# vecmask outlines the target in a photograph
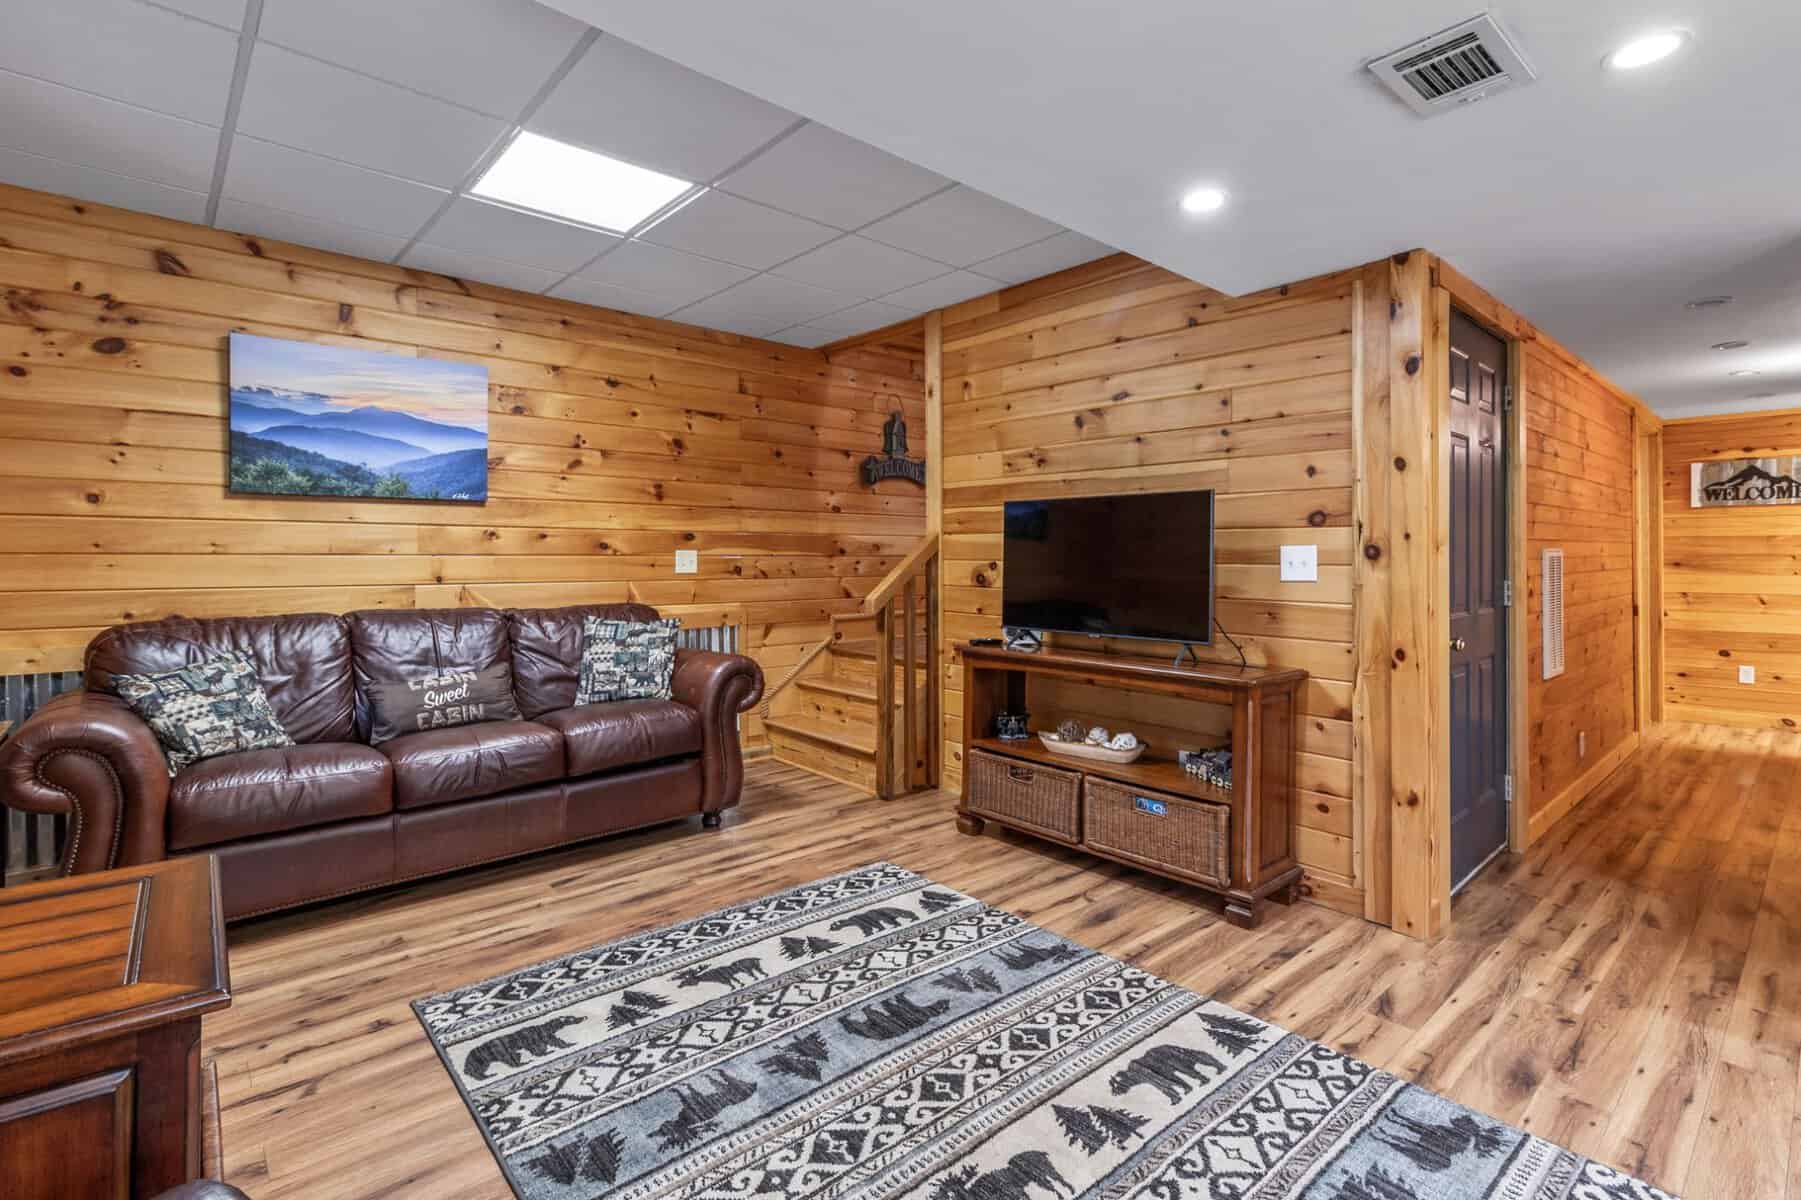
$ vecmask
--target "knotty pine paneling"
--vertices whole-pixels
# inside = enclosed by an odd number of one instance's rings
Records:
[[[1217,616],[1254,662],[1304,667],[1312,677],[1303,694],[1296,839],[1318,899],[1361,913],[1353,806],[1352,693],[1356,673],[1353,646],[1353,291],[1349,276],[1234,299],[1124,255],[946,309],[943,318],[944,629],[949,641],[999,634],[1003,501],[1014,498],[1210,488],[1217,490]],[[1166,748],[1227,728],[1229,714],[1219,706],[1051,682],[1028,696],[1037,725],[1068,717],[1135,731]],[[953,787],[961,770],[962,664],[948,662],[944,767]],[[1278,580],[1279,546],[1294,541],[1319,545],[1319,582],[1287,585]],[[1174,653],[1174,646],[1120,643],[1127,653]],[[1236,661],[1231,647],[1218,638],[1207,657]]]
[[[1537,814],[1553,803],[1595,763],[1635,733],[1634,560],[1634,426],[1632,405],[1562,355],[1534,340],[1522,344],[1527,556],[1527,717],[1531,766],[1529,812]],[[1565,673],[1551,681],[1542,678],[1542,550],[1561,547],[1565,552]],[[1587,732],[1586,755],[1579,754],[1578,736]]]
[[[701,624],[740,623],[746,648],[777,675],[824,632],[831,613],[847,612],[924,530],[924,496],[905,480],[864,488],[856,465],[880,446],[882,424],[896,408],[923,434],[923,353],[902,337],[829,355],[267,241],[16,188],[0,187],[0,553],[0,674],[70,669],[99,627],[134,619],[467,604],[510,605],[642,600]],[[490,371],[490,501],[484,506],[232,496],[226,493],[226,336],[232,330],[481,363]],[[700,551],[698,575],[673,574],[676,548]]]
[[[1667,719],[1801,731],[1801,506],[1776,506],[1694,509],[1689,506],[1691,462],[1713,459],[1801,454],[1801,410],[1673,421],[1664,424],[1662,489],[1665,645],[1664,692]],[[1756,684],[1738,683],[1739,665],[1756,667]]]

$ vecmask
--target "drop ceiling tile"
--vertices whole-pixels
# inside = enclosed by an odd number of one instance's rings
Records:
[[[1115,252],[1104,244],[1072,231],[1067,231],[973,265],[970,270],[1008,284],[1015,284],[1038,278],[1110,255]]]
[[[748,278],[756,272],[735,265],[632,239],[619,245],[582,273],[583,278],[610,286],[667,298],[670,307],[693,302]]]
[[[467,196],[457,199],[443,217],[422,236],[433,245],[555,271],[559,277],[575,270],[620,240],[611,234],[521,212]]]
[[[783,326],[783,321],[753,314],[745,315],[710,314],[703,317],[691,315],[690,310],[679,310],[666,318],[670,320],[702,327],[706,329],[762,338],[770,337]]]
[[[563,273],[465,252],[421,242],[408,251],[401,260],[402,265],[435,272],[466,280],[473,280],[530,292],[541,292],[557,281]]]
[[[1061,231],[1057,225],[965,186],[958,186],[877,222],[862,232],[865,236],[953,266],[966,266],[1039,240]]]
[[[776,268],[776,273],[788,278],[864,297],[873,297],[919,283],[945,273],[942,264],[853,235],[824,245]]]
[[[259,31],[261,39],[512,121],[586,30],[584,24],[530,0],[458,0],[452,17],[442,0],[385,0],[373,5],[367,0],[266,0]]]
[[[318,219],[268,206],[223,197],[220,204],[215,224],[220,228],[376,261],[390,261],[406,244],[406,238],[355,227],[338,222]]]
[[[882,302],[917,313],[944,307],[997,290],[995,280],[966,271],[955,271],[882,297]]]
[[[448,191],[295,150],[241,134],[233,139],[223,196],[334,223],[351,218],[358,227],[408,239],[441,207]]]
[[[876,301],[867,301],[847,309],[810,319],[808,325],[832,332],[838,338],[880,328],[900,322],[916,315],[916,311]]]
[[[236,30],[242,27],[247,0],[149,0],[161,7],[175,10],[196,18],[212,22]]]
[[[948,185],[950,180],[817,123],[809,123],[730,175],[720,186],[732,193],[845,229],[855,229]]]
[[[549,295],[609,309],[650,316],[662,316],[678,306],[667,298],[584,277],[574,277],[553,288]]]
[[[855,302],[854,298],[771,275],[759,275],[732,288],[682,309],[672,316],[681,321],[739,331],[735,326],[721,323],[725,321],[767,323],[768,330],[785,328],[847,307]]]
[[[817,348],[839,340],[841,335],[815,326],[802,324],[768,335],[768,339],[790,345],[808,348]]]
[[[178,188],[16,150],[0,148],[0,182],[103,204],[193,222],[204,222],[207,196],[204,192]]]
[[[722,193],[710,190],[642,235],[643,240],[758,270],[765,269],[819,245],[839,234],[829,227]]]
[[[238,123],[240,131],[277,143],[430,184],[449,187],[459,182],[504,129],[502,122],[259,41],[253,56]]]
[[[709,182],[795,122],[794,114],[612,36],[601,36],[552,93],[527,125],[528,129],[694,182]]]
[[[209,190],[218,141],[217,129],[0,70],[0,146],[129,176],[202,192]]]
[[[225,30],[131,0],[57,0],[53,3],[7,3],[0,45],[0,67],[166,114],[216,126],[222,122],[233,75],[238,38]]]

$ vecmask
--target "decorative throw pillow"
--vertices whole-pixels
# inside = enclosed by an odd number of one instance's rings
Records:
[[[171,775],[198,760],[234,752],[295,745],[273,710],[250,660],[242,654],[230,653],[158,674],[122,674],[113,676],[113,689],[153,730],[164,751]]]
[[[576,704],[581,705],[636,698],[670,699],[679,621],[674,619],[637,622],[586,617],[583,623],[583,643]]]
[[[489,721],[517,720],[522,717],[513,693],[511,667],[502,662],[477,671],[451,671],[423,675],[410,679],[375,683],[369,688],[370,744],[379,744],[404,734]]]

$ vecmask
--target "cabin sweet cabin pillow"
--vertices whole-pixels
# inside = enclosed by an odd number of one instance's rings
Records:
[[[521,719],[521,714],[513,694],[511,668],[500,662],[477,671],[450,671],[372,684],[369,690],[370,720],[370,744],[378,744],[406,734],[483,722]]]

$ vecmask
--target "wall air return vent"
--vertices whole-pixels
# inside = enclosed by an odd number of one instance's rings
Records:
[[[1491,15],[1482,14],[1368,63],[1368,69],[1391,91],[1417,113],[1428,117],[1532,81],[1536,76],[1517,47]]]
[[[1548,680],[1562,675],[1565,670],[1565,636],[1564,551],[1560,549],[1544,549],[1542,554],[1541,597],[1543,637],[1542,658],[1542,677]]]

